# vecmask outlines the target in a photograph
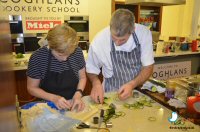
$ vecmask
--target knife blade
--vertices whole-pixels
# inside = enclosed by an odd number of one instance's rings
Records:
[[[103,121],[104,115],[104,110],[102,109],[101,108],[99,121],[99,126],[98,127],[100,128]]]

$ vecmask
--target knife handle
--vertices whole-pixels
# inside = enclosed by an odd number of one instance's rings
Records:
[[[104,110],[102,109],[101,108],[100,117],[104,117]]]

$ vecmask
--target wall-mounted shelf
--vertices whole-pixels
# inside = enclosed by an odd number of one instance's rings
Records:
[[[148,27],[152,31],[156,31],[161,32],[162,13],[162,6],[149,6],[137,5],[125,4],[125,2],[115,2],[115,8],[114,8],[115,10],[120,8],[124,8],[129,10],[134,13],[135,17],[135,22],[138,23],[142,24]]]

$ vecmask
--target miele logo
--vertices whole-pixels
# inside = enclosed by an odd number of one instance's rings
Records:
[[[48,30],[56,26],[57,25],[61,24],[61,21],[26,21],[26,30]]]

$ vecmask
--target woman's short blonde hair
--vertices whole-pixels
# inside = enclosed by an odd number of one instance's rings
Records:
[[[127,34],[127,33],[130,34],[134,31],[135,18],[133,13],[127,9],[117,9],[112,15],[111,21],[110,22],[110,26],[111,34],[112,34],[118,37],[121,37]]]
[[[63,24],[55,26],[54,28],[50,29],[47,35],[48,44],[50,48],[51,49],[52,49],[60,53],[66,53],[70,54],[73,53],[76,48],[77,48],[78,44],[78,39],[76,31],[69,26],[65,23],[63,23]]]

